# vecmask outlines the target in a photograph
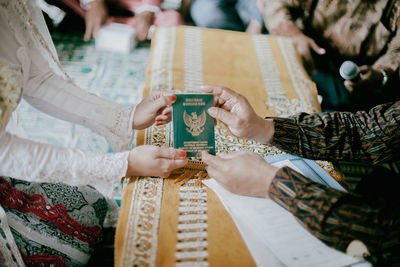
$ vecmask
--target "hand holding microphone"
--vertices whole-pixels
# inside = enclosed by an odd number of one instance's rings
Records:
[[[387,82],[387,77],[386,73],[382,70],[377,70],[369,66],[365,65],[358,67],[354,62],[350,61],[344,61],[340,68],[339,72],[342,78],[345,79],[344,84],[348,91],[353,94],[362,92],[365,93],[375,90],[378,88],[382,88]]]
[[[360,79],[359,70],[358,66],[353,62],[351,61],[344,61],[340,67],[339,72],[342,78],[346,80],[349,80],[353,82],[356,82]]]

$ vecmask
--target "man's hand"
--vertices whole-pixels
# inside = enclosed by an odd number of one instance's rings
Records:
[[[307,36],[302,33],[297,33],[292,36],[293,39],[297,45],[297,50],[302,57],[304,66],[310,73],[314,71],[315,71],[315,65],[313,60],[311,51],[313,51],[319,55],[324,55],[326,51],[322,48],[318,46],[314,40]]]
[[[141,130],[146,128],[150,126],[156,121],[156,125],[160,125],[168,123],[171,119],[171,112],[172,108],[171,106],[176,100],[176,95],[165,95],[160,91],[156,91],[149,96],[142,100],[136,107],[134,115],[132,128],[137,130]]]
[[[364,65],[359,67],[360,77],[360,78],[357,82],[353,82],[349,80],[345,80],[344,84],[348,91],[355,96],[359,95],[358,94],[366,96],[374,91],[381,89],[382,85],[383,76],[381,72],[366,65]]]
[[[149,29],[153,24],[154,22],[154,13],[149,11],[145,11],[135,16],[135,20],[134,27],[136,31],[136,40],[139,41],[143,41],[147,40]]]
[[[249,103],[246,98],[230,89],[219,86],[203,86],[202,89],[204,93],[212,93],[214,96],[214,107],[207,109],[210,116],[224,123],[233,135],[242,138],[252,139],[261,143],[268,143],[271,139],[273,135],[273,120],[265,120],[257,115]]]
[[[166,147],[160,147],[149,145],[143,145],[137,147],[130,151],[128,159],[128,167],[127,171],[126,176],[151,176],[167,178],[173,170],[185,166],[187,162],[186,153],[185,151],[175,149]]]
[[[208,165],[208,169],[207,171],[210,177],[218,181],[223,187],[232,192],[237,194],[258,197],[268,198],[269,187],[273,178],[274,178],[278,168],[269,164],[259,155],[252,152],[244,151],[225,154],[221,154],[218,156],[213,156],[203,150],[202,155],[202,161]]]
[[[96,37],[97,33],[100,28],[104,23],[106,20],[108,16],[108,12],[103,0],[96,0],[89,3],[89,7],[85,15],[85,22],[86,28],[84,36],[84,41],[89,41],[92,37]]]

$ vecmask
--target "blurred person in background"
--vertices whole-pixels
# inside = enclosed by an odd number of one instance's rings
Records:
[[[262,15],[257,5],[257,0],[194,0],[191,7],[191,16],[195,24],[200,27],[213,28],[238,31],[245,31],[249,33],[257,34],[262,33],[264,24]]]
[[[98,31],[102,25],[113,22],[131,25],[136,30],[136,37],[137,41],[143,41],[151,39],[153,25],[160,26],[174,26],[184,24],[181,16],[176,10],[161,10],[162,0],[46,0],[47,3],[57,6],[67,12],[74,12],[84,19],[85,23],[84,41],[89,41],[92,37],[96,37]]]
[[[377,104],[398,99],[400,95],[399,84],[400,48],[400,0],[379,0],[369,1],[357,0],[353,1],[337,0],[315,0],[311,1],[291,0],[261,0],[260,5],[268,31],[273,34],[291,37],[297,44],[297,49],[302,57],[304,65],[317,86],[319,94],[323,97],[322,107],[326,109],[355,111],[361,109],[368,109]],[[354,61],[359,67],[360,74],[357,80],[344,80],[339,74],[339,68],[345,60]]]

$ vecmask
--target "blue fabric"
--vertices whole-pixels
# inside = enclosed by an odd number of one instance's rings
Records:
[[[313,160],[308,159],[289,154],[277,154],[279,155],[267,156],[263,157],[268,163],[272,164],[284,160],[288,160],[292,163],[307,177],[313,181],[340,191],[345,191],[345,189],[333,178],[321,167]]]
[[[262,25],[264,25],[263,17],[257,6],[257,0],[194,0],[191,7],[191,16],[196,25],[202,27],[224,29],[228,30],[243,31],[245,30],[252,19],[257,21]]]

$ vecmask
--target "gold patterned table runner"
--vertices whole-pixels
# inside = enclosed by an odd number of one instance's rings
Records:
[[[151,54],[144,91],[144,97],[154,90],[192,92],[200,92],[200,85],[222,85],[231,88],[247,97],[259,116],[288,116],[302,111],[307,112],[320,111],[315,85],[311,82],[300,63],[294,45],[290,39],[268,35],[249,35],[244,33],[184,26],[174,27],[158,28],[152,40]],[[182,186],[175,184],[173,180],[147,177],[130,180],[124,191],[116,237],[115,250],[115,266],[254,266],[254,262],[229,214],[227,213],[214,192],[205,187],[195,186],[193,180]],[[279,149],[231,136],[223,126],[218,124],[216,128],[216,153],[243,150],[250,150],[263,155],[271,155],[280,153]],[[160,145],[169,144],[169,126],[154,126],[138,133],[137,144],[153,144]]]

